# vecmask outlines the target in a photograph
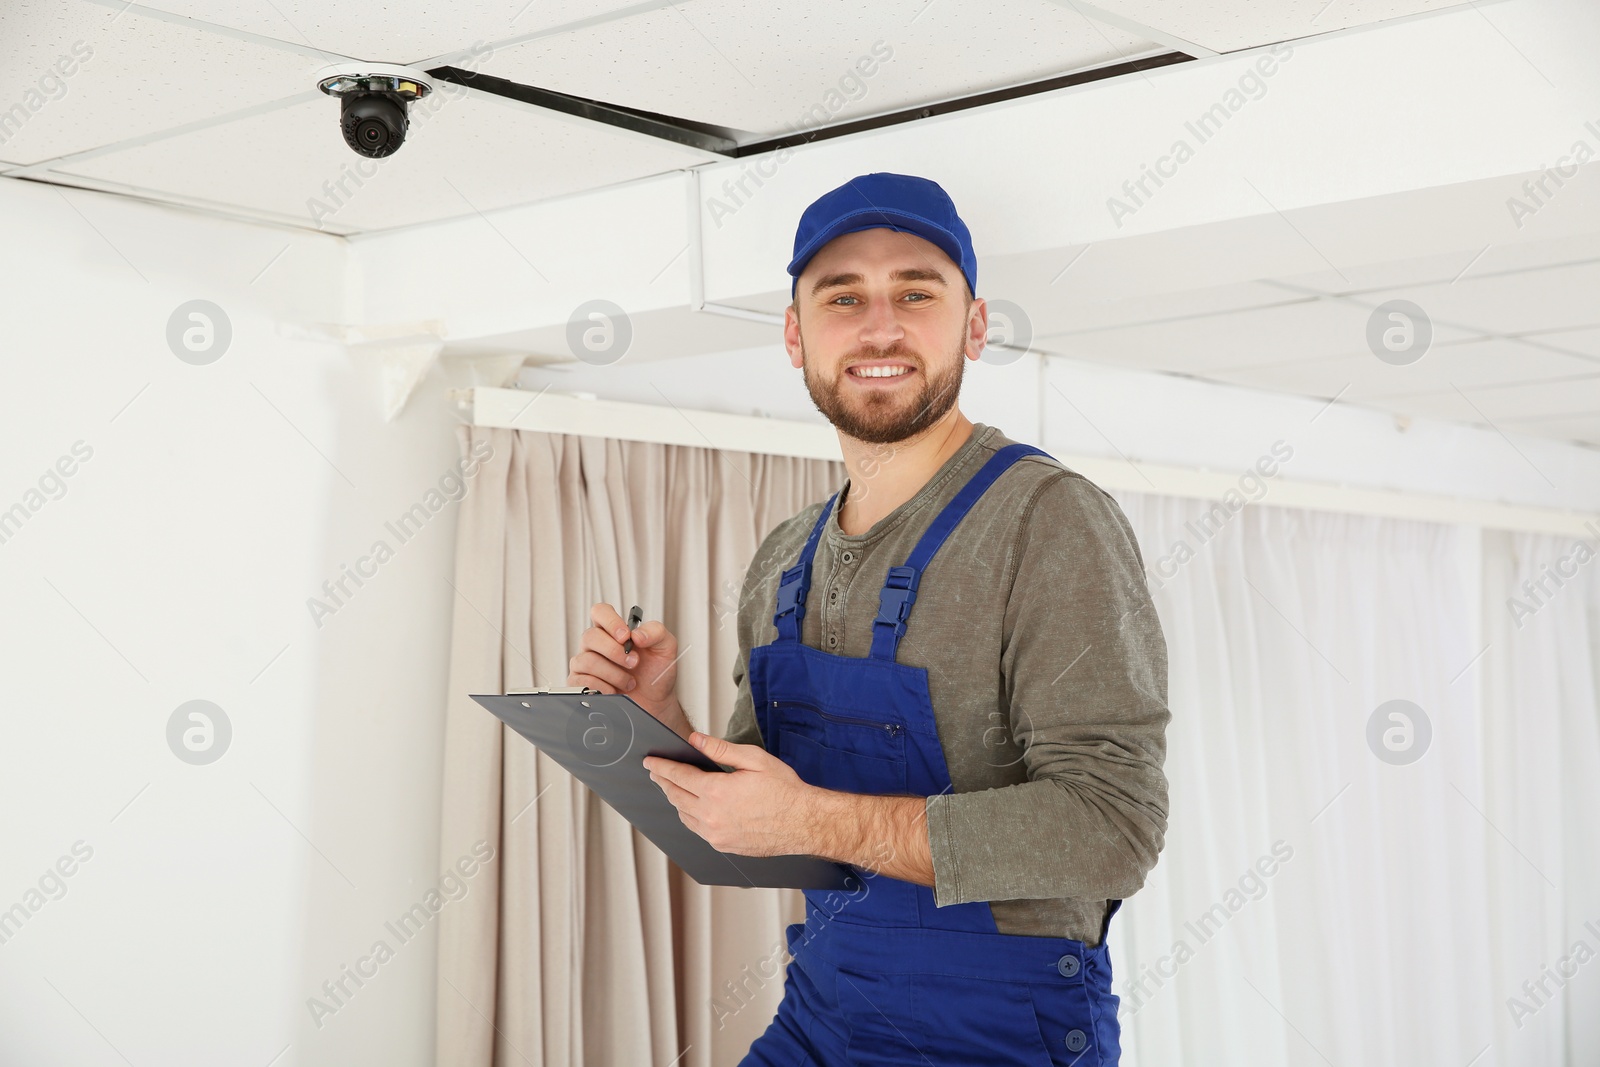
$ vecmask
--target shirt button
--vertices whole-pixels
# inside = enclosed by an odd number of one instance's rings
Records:
[[[828,638],[828,643],[831,648],[837,645],[837,637],[834,635],[830,635]]]
[[[1068,1050],[1072,1052],[1079,1052],[1086,1046],[1086,1037],[1083,1031],[1077,1029],[1073,1029],[1066,1034],[1065,1043]]]
[[[830,601],[836,601],[838,598],[838,592],[839,591],[835,590],[830,592],[829,597]]]
[[[1059,973],[1065,977],[1073,977],[1078,973],[1080,965],[1077,957],[1069,953],[1061,957],[1058,961],[1057,966]]]
[[[848,564],[853,562],[855,558],[854,552],[847,550],[842,553],[840,558],[842,562]]]

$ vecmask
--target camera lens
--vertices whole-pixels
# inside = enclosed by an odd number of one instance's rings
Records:
[[[384,157],[396,151],[404,141],[407,127],[406,109],[403,103],[386,95],[375,93],[356,93],[343,98],[341,110],[341,126],[347,144],[358,153],[371,157]]]

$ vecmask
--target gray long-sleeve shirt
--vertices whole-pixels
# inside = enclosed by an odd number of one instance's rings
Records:
[[[925,811],[938,906],[989,900],[1000,933],[1071,938],[1098,945],[1108,900],[1127,897],[1142,886],[1164,843],[1168,797],[1163,765],[1167,722],[1167,646],[1146,586],[1141,551],[1123,512],[1109,495],[1079,474],[1045,457],[1027,455],[990,486],[924,571],[897,655],[898,663],[926,668],[940,742],[950,773],[951,791],[927,798]],[[866,657],[886,569],[903,563],[928,525],[988,458],[1011,441],[996,428],[975,422],[971,436],[915,495],[860,535],[845,535],[831,516],[818,543],[801,636],[803,643],[841,656]],[[776,639],[772,618],[781,571],[794,563],[825,502],[818,502],[780,524],[765,539],[746,573],[738,615],[739,656],[733,673],[738,692],[727,740],[762,745],[747,674],[749,649]]]

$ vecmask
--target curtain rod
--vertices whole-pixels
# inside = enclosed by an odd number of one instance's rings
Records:
[[[765,454],[842,461],[836,430],[827,424],[599,399],[559,392],[475,387],[447,390],[447,394],[477,425]],[[1600,527],[1595,517],[1568,511],[1485,500],[1273,477],[1265,502],[1270,505],[1593,538]],[[1230,489],[1239,492],[1239,473],[1148,462],[1133,466],[1129,461],[1051,451],[1052,456],[1103,488],[1217,501]]]

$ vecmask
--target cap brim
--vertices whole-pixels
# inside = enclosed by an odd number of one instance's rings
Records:
[[[845,234],[875,228],[886,228],[922,237],[937,246],[960,270],[959,243],[953,233],[924,217],[892,209],[868,207],[844,215],[816,234],[794,255],[786,269],[795,280],[791,292],[797,287],[798,277],[814,254],[832,240]]]

